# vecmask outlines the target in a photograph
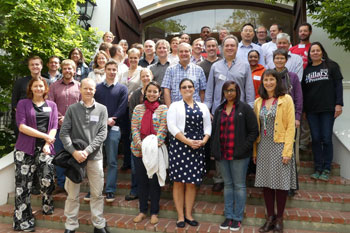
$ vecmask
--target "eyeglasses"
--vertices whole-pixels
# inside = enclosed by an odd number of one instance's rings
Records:
[[[258,32],[260,31],[256,32],[259,34],[266,34],[268,32],[262,31]]]
[[[227,94],[235,93],[237,91],[234,89],[227,89],[229,90],[224,90],[224,93]]]
[[[192,89],[194,87],[192,85],[189,85],[185,86],[181,86],[181,89]]]

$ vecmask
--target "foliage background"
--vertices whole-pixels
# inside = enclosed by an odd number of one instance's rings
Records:
[[[335,44],[339,46],[343,46],[345,51],[350,51],[350,0],[307,0],[306,2],[310,17],[317,21],[314,25],[321,28],[329,34],[329,38],[336,40]],[[274,3],[279,2],[288,2],[288,0],[265,0],[266,2],[270,2]]]
[[[67,58],[70,50],[75,47],[79,47],[82,51],[88,63],[94,53],[98,42],[102,34],[95,29],[86,30],[77,24],[79,16],[76,9],[77,2],[84,2],[84,0],[0,0],[0,116],[5,112],[9,111],[10,107],[11,93],[13,83],[15,79],[29,74],[27,63],[28,56],[39,55],[44,60],[43,72],[47,71],[46,64],[50,56],[55,55],[63,59]],[[13,140],[8,133],[1,129],[0,134],[0,153],[6,153],[8,149],[13,149]]]

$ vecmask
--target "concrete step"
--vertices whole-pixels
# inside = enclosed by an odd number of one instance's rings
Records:
[[[231,232],[228,230],[223,231],[219,229],[220,223],[224,220],[224,216],[217,214],[219,218],[216,222],[211,219],[208,221],[200,220],[199,215],[194,215],[200,224],[198,227],[192,227],[188,225],[183,229],[176,229],[176,218],[163,217],[163,213],[159,214],[160,219],[159,223],[155,225],[151,225],[148,218],[137,224],[132,221],[136,214],[127,214],[113,213],[109,212],[105,209],[105,217],[111,232],[199,232]],[[286,210],[284,225],[286,229],[284,232],[348,232],[350,222],[350,218],[349,214],[335,211],[326,211],[328,212],[304,209],[293,208]],[[65,215],[64,217],[62,208],[57,208],[53,215],[43,215],[38,207],[33,207],[33,211],[36,219],[36,223],[38,227],[48,227],[56,229],[64,229]],[[258,232],[258,227],[264,223],[264,208],[247,206],[245,219],[242,224],[243,226],[240,232]],[[79,215],[80,228],[77,230],[85,232],[92,232],[93,228],[90,219],[90,211],[84,210],[80,210]],[[13,210],[13,205],[5,205],[0,207],[0,221],[7,223],[12,220]],[[195,208],[200,208],[201,203],[197,203]],[[204,214],[207,215],[216,215],[214,214]],[[309,231],[310,228],[314,231]]]

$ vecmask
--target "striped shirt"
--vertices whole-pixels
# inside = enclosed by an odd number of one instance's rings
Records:
[[[140,131],[141,129],[141,124],[142,118],[146,110],[145,104],[141,104],[136,106],[133,112],[131,123],[131,131],[132,135],[131,150],[136,157],[142,157],[141,144],[142,146],[141,135]],[[168,109],[166,105],[160,105],[155,111],[152,117],[153,119],[153,123],[154,129],[157,133],[158,142],[158,146],[162,145],[167,135],[167,123],[166,119],[167,111]]]

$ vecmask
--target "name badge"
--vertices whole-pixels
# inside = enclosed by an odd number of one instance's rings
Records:
[[[43,107],[43,111],[46,112],[51,112],[52,111],[51,107]]]
[[[261,76],[254,75],[253,78],[253,80],[257,80],[260,81],[261,80]]]
[[[110,129],[114,131],[119,131],[120,130],[119,126],[114,126]]]
[[[99,121],[99,116],[91,115],[90,117],[90,121],[97,122]]]
[[[299,43],[298,48],[305,48],[306,45],[304,44],[300,44]]]
[[[220,74],[218,78],[220,80],[226,81],[226,76],[221,74]]]
[[[154,119],[158,118],[157,117],[156,113],[153,113],[152,118]]]

